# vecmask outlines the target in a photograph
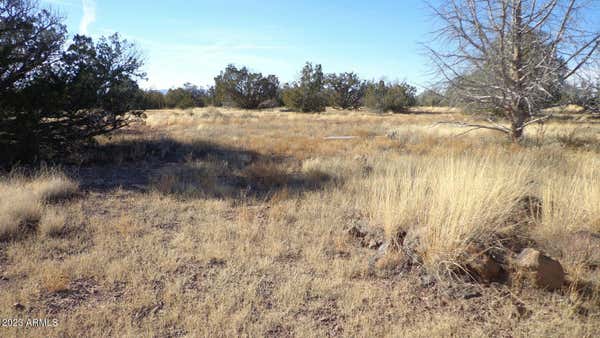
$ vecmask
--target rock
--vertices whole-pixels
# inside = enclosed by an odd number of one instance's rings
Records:
[[[545,255],[541,252],[532,248],[526,248],[518,255],[514,262],[518,275],[523,277],[536,287],[548,290],[555,290],[561,288],[565,281],[565,273],[561,264],[557,261]]]
[[[379,270],[392,271],[404,267],[404,263],[408,261],[406,257],[401,251],[395,251],[389,250],[375,262],[375,268]]]
[[[466,261],[465,267],[467,271],[472,278],[478,282],[486,284],[497,282],[506,282],[507,274],[502,264],[504,261],[504,257],[500,252],[493,253],[496,251],[491,249],[486,246],[479,244],[473,243],[465,249]]]

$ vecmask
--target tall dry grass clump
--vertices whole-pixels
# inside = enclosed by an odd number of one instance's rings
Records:
[[[79,187],[78,183],[67,177],[63,173],[51,172],[42,174],[29,181],[27,185],[28,190],[30,190],[34,197],[44,202],[54,202],[72,198],[78,191]]]
[[[17,174],[12,174],[0,179],[0,240],[5,240],[22,236],[27,232],[35,229],[42,218],[46,218],[49,232],[54,232],[57,226],[56,218],[51,222],[51,216],[44,217],[45,205],[69,198],[76,194],[78,190],[78,184],[60,172],[43,172],[35,176],[27,177]]]
[[[571,232],[582,231],[600,232],[600,158],[592,156],[572,156],[566,160],[571,164],[567,170],[549,170],[544,176],[544,181],[541,188],[541,195],[543,203],[542,216],[542,226],[537,230],[545,238],[559,237]]]
[[[524,154],[515,154],[509,155],[498,152],[486,152],[480,156],[458,155],[449,154],[441,157],[425,156],[414,156],[402,157],[399,161],[383,162],[378,174],[371,183],[373,196],[371,207],[373,216],[384,225],[388,239],[393,240],[399,231],[408,231],[410,235],[418,239],[418,250],[424,264],[437,272],[446,271],[442,267],[461,266],[461,258],[471,245],[476,244],[489,243],[492,237],[496,234],[510,231],[515,225],[510,220],[521,199],[531,193],[533,188],[531,175],[532,161]]]
[[[33,196],[26,183],[19,180],[5,180],[0,182],[0,240],[5,240],[14,237],[25,231],[39,221],[43,209],[41,203]]]

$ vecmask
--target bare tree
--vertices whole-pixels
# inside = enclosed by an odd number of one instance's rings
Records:
[[[448,86],[467,103],[501,111],[510,122],[510,128],[499,124],[483,125],[464,125],[469,127],[493,129],[507,134],[515,141],[521,140],[525,126],[545,120],[550,116],[541,116],[541,110],[552,100],[563,83],[578,73],[590,59],[597,56],[600,45],[600,32],[597,25],[589,25],[594,31],[586,30],[583,13],[593,5],[590,1],[566,0],[444,0],[441,5],[431,6],[442,25],[436,32],[436,47],[428,47],[434,63]]]

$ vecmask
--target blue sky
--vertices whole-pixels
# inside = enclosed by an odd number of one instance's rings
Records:
[[[136,43],[145,56],[148,81],[140,83],[145,88],[164,89],[190,82],[205,86],[212,84],[214,77],[228,64],[245,65],[254,71],[278,75],[283,83],[294,80],[306,60],[322,64],[325,72],[353,71],[368,79],[378,79],[384,76],[391,80],[406,80],[416,85],[426,85],[428,76],[427,63],[419,44],[427,38],[430,27],[427,11],[423,2],[414,0],[328,1],[241,0],[219,1],[63,0],[47,0],[42,3],[51,5],[65,16],[70,34],[83,33],[96,37],[117,32]]]

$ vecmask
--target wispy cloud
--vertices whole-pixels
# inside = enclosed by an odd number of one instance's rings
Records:
[[[79,33],[84,35],[88,34],[88,28],[96,19],[96,4],[95,0],[82,0],[83,16],[81,20],[79,29]]]

